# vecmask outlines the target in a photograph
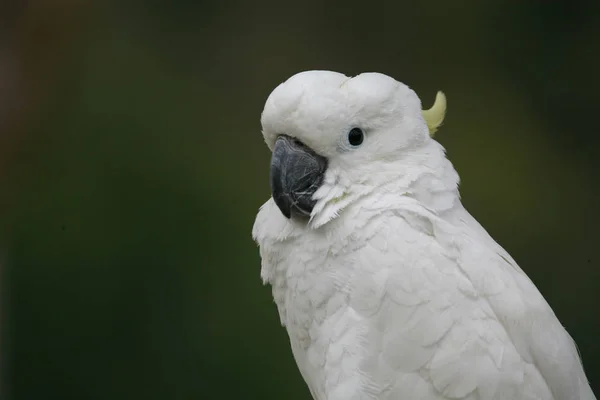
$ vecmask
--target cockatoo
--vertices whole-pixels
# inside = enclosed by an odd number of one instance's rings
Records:
[[[422,112],[420,98],[407,86],[381,73],[364,73],[354,77],[328,71],[299,72],[273,90],[267,100],[261,118],[263,137],[272,153],[270,168],[271,197],[259,210],[252,232],[262,259],[261,278],[270,285],[282,324],[286,327],[295,361],[315,400],[403,399],[418,400],[466,399],[473,400],[594,400],[576,346],[532,281],[502,247],[498,245],[461,204],[458,188],[459,176],[433,135],[444,119],[447,98],[440,91],[432,108]]]

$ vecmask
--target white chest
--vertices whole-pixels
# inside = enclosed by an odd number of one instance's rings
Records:
[[[312,237],[288,243],[281,243],[282,262],[285,266],[277,271],[275,281],[279,284],[273,285],[273,292],[280,311],[284,313],[281,317],[287,328],[293,344],[299,348],[305,350],[318,339],[317,334],[326,318],[331,316],[346,303],[349,281],[352,276],[353,265],[348,256],[340,255],[333,258],[331,248],[321,245],[314,241],[309,244],[297,242],[311,241]],[[305,250],[312,247],[312,251]]]
[[[297,364],[315,399],[326,398],[324,394],[331,384],[326,381],[326,371],[332,369],[332,362],[337,364],[342,358],[342,350],[348,350],[349,346],[339,346],[340,351],[333,361],[332,343],[339,343],[340,337],[357,325],[348,314],[354,265],[350,256],[344,255],[334,261],[327,249],[320,249],[308,254],[299,250],[301,246],[290,245],[286,252],[285,262],[287,266],[276,281],[280,285],[273,285],[273,294],[290,339],[291,348]],[[350,359],[346,356],[345,363]]]

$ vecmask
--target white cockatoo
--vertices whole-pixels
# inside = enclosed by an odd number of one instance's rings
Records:
[[[459,178],[441,145],[431,137],[444,118],[447,98],[440,92],[432,109],[422,112],[420,99],[411,88],[381,73],[363,73],[353,78],[331,71],[307,71],[292,76],[269,95],[261,119],[264,139],[272,152],[270,175],[272,197],[259,210],[252,233],[260,248],[263,280],[271,285],[282,324],[287,328],[295,361],[315,400],[389,399],[394,400],[474,399],[483,400],[595,400],[574,343],[536,287],[506,251],[498,245],[461,204],[458,188]]]

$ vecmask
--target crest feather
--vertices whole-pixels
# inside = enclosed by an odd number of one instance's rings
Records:
[[[429,129],[430,135],[433,137],[435,133],[442,124],[446,113],[447,106],[447,102],[445,94],[441,91],[438,91],[433,105],[430,109],[426,110],[422,110],[422,115]]]

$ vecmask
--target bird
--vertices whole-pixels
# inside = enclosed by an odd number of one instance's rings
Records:
[[[367,72],[350,77],[335,71],[314,70],[298,72],[277,86],[268,96],[261,115],[262,136],[271,153],[269,173],[271,196],[259,209],[251,233],[260,250],[262,281],[270,286],[281,324],[285,327],[298,369],[314,400],[535,400],[595,400],[576,345],[532,280],[463,206],[459,192],[459,175],[434,135],[443,123],[448,103],[444,92],[438,92],[433,107],[424,111],[419,97],[410,87],[383,73]]]

